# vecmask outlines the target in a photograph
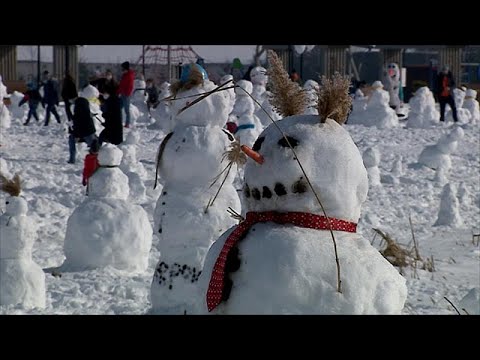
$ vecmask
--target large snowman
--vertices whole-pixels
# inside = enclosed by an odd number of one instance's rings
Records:
[[[122,151],[112,144],[104,144],[99,152],[98,159],[100,166],[90,178],[88,186],[88,197],[73,212],[68,220],[64,244],[65,261],[61,268],[66,271],[79,271],[110,266],[122,270],[143,272],[148,268],[148,259],[152,241],[152,229],[146,212],[142,207],[127,201],[129,194],[128,177],[118,168],[122,158]]]
[[[191,105],[203,94],[216,88],[215,84],[209,80],[205,71],[199,64],[187,64],[182,71],[182,77],[178,83],[171,86],[177,100],[172,101],[172,110],[175,122],[175,129],[162,142],[157,159],[160,177],[163,187],[162,192],[157,202],[154,217],[154,231],[159,238],[159,248],[161,256],[156,267],[151,286],[151,304],[154,313],[171,314],[190,313],[198,278],[202,270],[205,256],[210,246],[217,237],[236,222],[228,213],[229,206],[240,213],[240,202],[236,191],[232,184],[236,170],[235,165],[225,179],[226,171],[222,173],[219,180],[211,187],[214,177],[220,174],[227,164],[221,160],[234,139],[230,133],[222,128],[227,121],[228,103],[220,90]],[[211,203],[223,181],[223,185],[214,202]],[[191,106],[182,111],[187,105]]]
[[[397,63],[391,63],[386,66],[384,73],[383,80],[385,90],[389,92],[389,105],[395,109],[395,110],[399,109],[401,102],[399,96],[401,84],[400,73],[400,69]]]
[[[249,159],[245,171],[246,219],[223,234],[210,248],[199,283],[201,291],[199,312],[211,311],[217,314],[397,314],[401,312],[407,295],[406,281],[389,262],[356,231],[362,204],[367,198],[368,180],[361,154],[348,133],[341,125],[349,109],[337,107],[339,103],[347,104],[349,79],[340,80],[337,76],[332,84],[323,84],[319,100],[319,116],[311,115],[289,116],[276,123],[285,134],[286,139],[273,123],[261,134],[253,150],[248,151],[257,161]],[[327,220],[286,140],[292,145],[325,209],[335,236],[341,270],[341,293],[337,291],[337,273],[334,248]],[[325,113],[337,118],[339,122],[327,117]],[[323,99],[336,99],[326,104]]]
[[[84,97],[89,101],[90,111],[93,117],[96,130],[96,134],[98,137],[104,128],[102,124],[105,120],[102,115],[102,112],[100,107],[99,92],[97,88],[90,84],[85,87],[79,92],[79,97]]]
[[[32,260],[32,250],[36,237],[36,228],[27,215],[28,208],[26,200],[20,196],[20,179],[17,174],[11,181],[0,174],[0,184],[4,192],[8,193],[6,200],[6,212],[0,216],[0,306],[7,305],[21,305],[26,308],[38,307],[43,309],[46,304],[45,276],[41,267]]]

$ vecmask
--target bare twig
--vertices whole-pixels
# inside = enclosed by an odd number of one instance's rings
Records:
[[[444,299],[449,302],[452,307],[454,308],[458,315],[462,315],[461,314],[452,302],[445,296]]]
[[[254,97],[241,87],[238,87],[241,89],[252,98],[255,103],[265,112],[275,126],[283,136],[294,155],[294,158],[297,162],[307,182],[315,196],[317,201],[320,206],[322,211],[327,219],[327,221],[334,246],[335,259],[336,263],[337,271],[337,292],[342,293],[341,285],[340,266],[338,256],[337,247],[330,220],[320,199],[304,169],[300,161],[298,156],[286,135],[276,122],[258,101]]]
[[[226,88],[222,89],[222,87],[223,87],[230,82],[234,81],[232,80],[228,80],[228,81],[220,85],[214,89],[197,98],[193,101],[181,109],[179,111],[177,114],[178,115],[187,109],[204,99],[212,94],[217,92],[219,91],[226,90]]]
[[[418,245],[416,241],[416,240],[412,223],[411,217],[409,214],[409,222],[412,234],[412,241],[413,239],[415,253],[416,259],[421,260],[421,258],[419,254]]]
[[[466,309],[464,308],[461,309],[468,315],[470,315]]]

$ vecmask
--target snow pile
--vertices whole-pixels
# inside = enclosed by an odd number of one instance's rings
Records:
[[[459,227],[463,225],[463,222],[459,212],[459,203],[456,196],[455,192],[456,192],[455,188],[452,184],[448,183],[444,187],[442,192],[439,211],[437,219],[434,226],[438,226],[445,225],[455,227]]]
[[[115,145],[107,144],[100,149],[98,159],[101,167],[89,178],[89,196],[73,212],[68,220],[64,244],[65,260],[62,268],[69,271],[78,271],[109,266],[122,270],[133,271],[145,271],[148,266],[148,259],[152,241],[152,230],[147,214],[143,208],[126,201],[129,193],[127,176],[118,167],[123,153]]]
[[[6,212],[0,216],[0,305],[15,305],[19,304],[27,308],[35,307],[42,308],[46,306],[46,298],[45,277],[43,269],[32,260],[32,248],[37,236],[36,227],[31,218],[27,216],[28,207],[25,199],[17,196],[8,196],[6,200]]]
[[[237,265],[228,275],[233,283],[228,299],[220,304],[212,313],[219,314],[397,314],[401,312],[407,295],[405,280],[389,262],[359,234],[334,231],[342,270],[342,294],[337,292],[337,273],[329,230],[319,230],[267,222],[254,224],[238,244]],[[329,118],[324,124],[320,124],[317,115],[289,116],[276,124],[296,142],[295,149],[304,166],[315,189],[322,196],[322,202],[329,217],[358,223],[362,203],[367,199],[368,179],[360,152],[345,129]],[[324,215],[291,152],[286,146],[278,145],[281,138],[277,128],[272,124],[258,137],[263,140],[258,151],[265,159],[262,165],[248,159],[245,171],[245,192],[247,211],[303,212]],[[205,298],[213,267],[228,235],[234,230],[230,229],[219,238],[209,250],[199,282],[198,312],[207,312]]]
[[[416,91],[414,96],[409,100],[410,110],[406,126],[409,128],[427,128],[433,125],[438,124],[440,117],[439,111],[435,108],[435,101],[432,93],[428,87],[421,87]]]

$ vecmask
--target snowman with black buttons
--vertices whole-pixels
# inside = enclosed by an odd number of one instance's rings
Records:
[[[154,231],[159,239],[158,245],[161,255],[156,267],[151,286],[151,296],[152,312],[160,314],[177,314],[190,313],[199,276],[202,270],[205,256],[210,246],[222,233],[237,222],[228,213],[229,206],[239,212],[241,207],[237,192],[233,185],[233,179],[238,170],[234,167],[229,171],[222,171],[228,164],[222,159],[234,140],[233,135],[223,128],[227,120],[231,103],[222,90],[209,80],[206,71],[198,64],[188,64],[183,67],[181,79],[171,87],[173,96],[171,106],[175,127],[164,139],[160,145],[157,157],[157,166],[159,181],[163,184],[162,192],[157,202],[154,215]]]
[[[249,156],[245,169],[244,197],[247,209],[245,219],[225,232],[210,248],[199,281],[198,312],[218,314],[400,314],[407,296],[406,281],[398,272],[356,229],[362,206],[367,197],[368,178],[361,154],[347,131],[342,125],[347,116],[351,101],[348,92],[349,80],[336,74],[331,80],[323,79],[318,101],[319,115],[303,115],[306,99],[299,86],[292,82],[285,88],[287,75],[276,53],[269,52],[269,62],[272,67],[273,105],[285,118],[268,126],[259,137],[252,149],[244,148]]]

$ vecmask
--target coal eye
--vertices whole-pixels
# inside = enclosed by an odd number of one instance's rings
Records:
[[[261,137],[257,139],[254,144],[252,150],[257,151],[259,151],[263,142],[265,139],[265,137]]]
[[[289,144],[287,143],[289,142],[292,147],[296,147],[297,146],[299,142],[295,138],[288,136],[285,137],[288,139],[288,142],[287,141],[283,136],[278,142],[279,145],[283,147],[289,147]]]
[[[6,201],[6,204],[9,204],[9,201]]]

